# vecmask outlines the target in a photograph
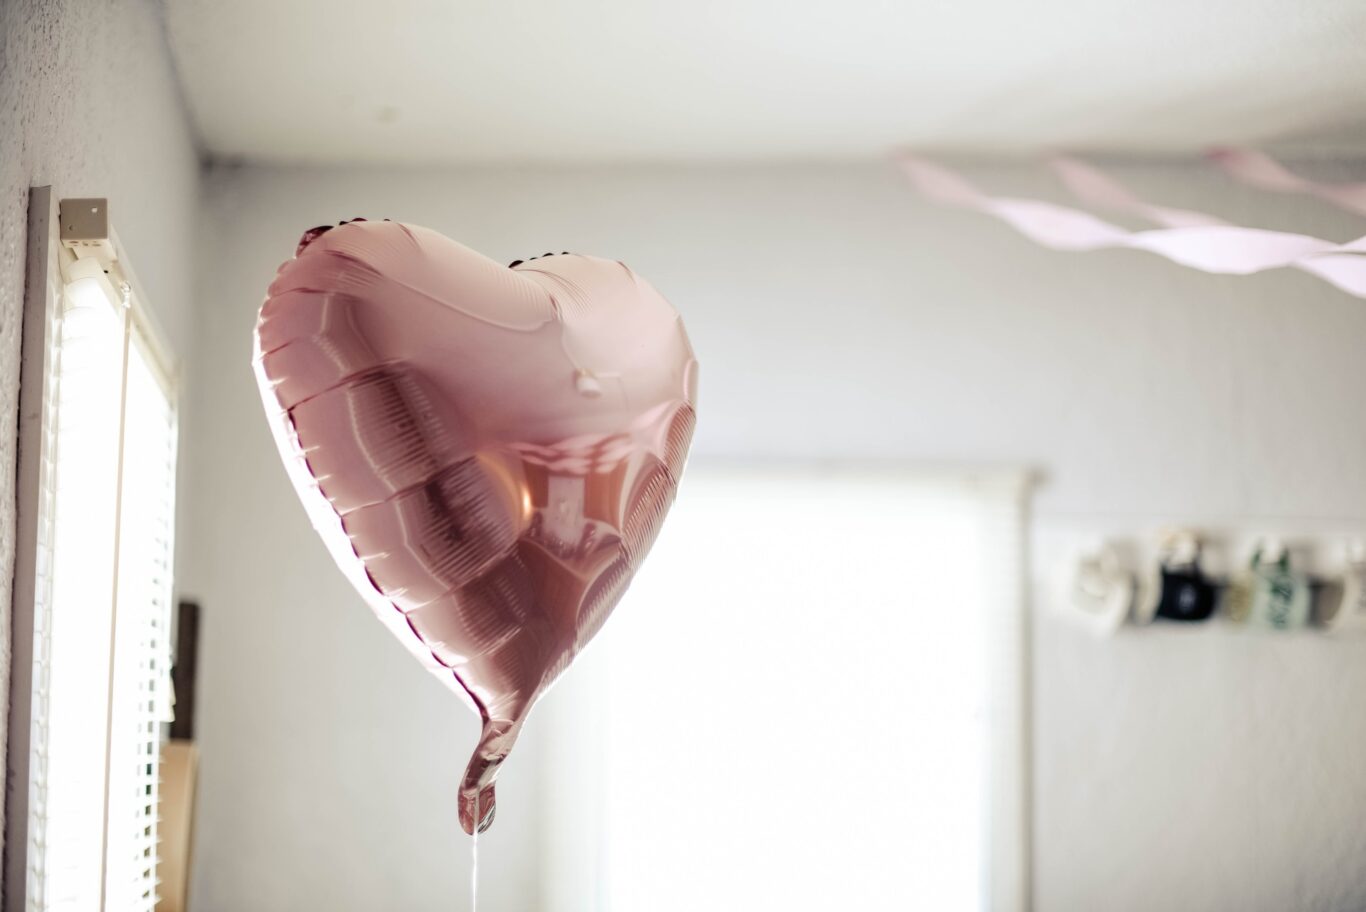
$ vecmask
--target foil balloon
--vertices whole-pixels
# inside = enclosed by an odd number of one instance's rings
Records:
[[[488,828],[497,807],[493,781],[535,702],[604,623],[650,548],[676,492],[694,427],[697,367],[679,315],[654,288],[618,261],[561,253],[503,266],[431,230],[394,222],[357,220],[307,232],[270,287],[256,327],[255,368],[269,422],[296,490],[337,564],[381,619],[425,666],[468,701],[483,721],[481,734],[460,786],[459,818],[466,833]]]

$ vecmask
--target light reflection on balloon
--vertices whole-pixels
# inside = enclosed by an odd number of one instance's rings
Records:
[[[605,621],[654,541],[681,476],[694,426],[697,367],[681,321],[660,293],[617,261],[561,253],[503,266],[431,230],[392,222],[358,220],[307,232],[270,287],[256,330],[255,364],[258,383],[280,453],[301,500],[339,567],[383,621],[426,667],[468,700],[483,721],[482,733],[460,787],[459,817],[466,832],[488,827],[496,809],[493,781],[533,705]]]

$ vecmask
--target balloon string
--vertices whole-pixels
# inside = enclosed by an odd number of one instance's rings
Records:
[[[471,912],[477,912],[478,880],[478,846],[479,824],[479,796],[476,792],[474,804],[474,818],[472,840],[471,898]]]

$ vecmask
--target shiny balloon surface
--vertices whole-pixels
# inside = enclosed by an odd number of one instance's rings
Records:
[[[472,704],[484,727],[460,786],[459,815],[466,832],[488,827],[496,807],[493,783],[532,706],[609,616],[657,535],[682,473],[694,425],[697,367],[681,320],[659,293],[620,262],[579,255],[548,255],[505,267],[429,229],[385,221],[358,220],[304,234],[295,258],[283,264],[260,311],[256,334],[256,372],[267,415],[294,486],[336,562],[382,620],[422,663]]]

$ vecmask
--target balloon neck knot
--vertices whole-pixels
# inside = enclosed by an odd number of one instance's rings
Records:
[[[459,816],[462,829],[469,835],[475,835],[476,831],[475,821],[478,821],[477,832],[483,833],[492,825],[496,811],[496,798],[494,785],[490,783],[477,791],[462,789],[459,798]]]

